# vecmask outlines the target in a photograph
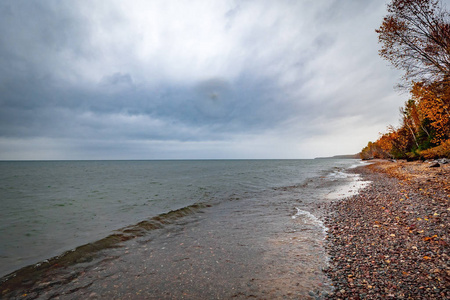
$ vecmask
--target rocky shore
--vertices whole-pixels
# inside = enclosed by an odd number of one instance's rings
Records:
[[[450,165],[446,164],[436,168],[430,168],[430,164],[419,162],[395,162],[379,161],[371,165],[356,169],[355,172],[362,174],[364,180],[372,181],[371,185],[355,196],[331,204],[330,213],[326,220],[329,229],[327,245],[331,259],[326,273],[332,279],[335,290],[328,297],[332,299],[450,299],[450,231]]]

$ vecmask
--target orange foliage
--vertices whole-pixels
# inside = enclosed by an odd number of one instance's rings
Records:
[[[442,157],[446,157],[450,158],[450,139],[436,147],[421,151],[420,155],[426,159],[432,159]]]
[[[413,98],[417,102],[417,106],[421,114],[421,118],[429,123],[429,125],[433,131],[434,135],[431,141],[434,144],[438,145],[450,137],[450,124],[449,105],[445,102],[450,96],[450,88],[448,84],[442,84],[441,93],[433,86],[426,86],[421,83],[416,83],[411,91]]]
[[[397,128],[389,127],[388,133],[382,134],[376,142],[371,142],[361,151],[361,157],[365,159],[376,158],[423,158],[450,157],[450,14],[438,0],[393,0],[387,5],[388,13],[377,32],[379,36],[379,41],[382,45],[379,55],[392,63],[394,67],[405,70],[405,79],[414,80],[411,91],[411,99],[405,103],[405,107],[400,109],[402,124]]]
[[[405,107],[400,110],[402,118],[402,125],[398,128],[388,127],[388,132],[381,135],[379,139],[374,143],[370,143],[362,151],[361,155],[362,159],[379,158],[425,158],[450,157],[449,146],[450,148],[450,116],[449,112],[450,89],[450,85],[443,83],[427,85],[423,83],[415,83],[411,91],[412,99],[405,103]],[[432,148],[428,152],[427,148]]]

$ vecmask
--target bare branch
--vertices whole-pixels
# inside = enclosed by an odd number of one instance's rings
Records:
[[[412,81],[419,81],[429,83],[436,81],[442,81],[450,78],[450,14],[446,12],[437,0],[393,0],[388,6],[388,14],[384,19],[382,24],[376,32],[379,34],[379,41],[382,45],[379,55],[392,63],[394,67],[405,71],[404,80],[408,83]]]

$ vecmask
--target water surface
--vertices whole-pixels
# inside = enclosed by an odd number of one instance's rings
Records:
[[[181,262],[190,260],[189,270],[211,269],[210,274],[215,274],[215,287],[208,294],[198,286],[203,295],[212,295],[219,292],[218,282],[222,282],[223,291],[235,286],[236,282],[253,283],[253,288],[261,292],[265,282],[278,283],[280,291],[300,289],[304,295],[313,281],[320,288],[325,282],[320,271],[326,258],[323,248],[324,228],[319,219],[323,212],[320,208],[327,200],[327,196],[355,180],[345,174],[345,169],[355,164],[357,160],[245,160],[203,161],[74,161],[0,162],[0,195],[2,209],[0,217],[0,276],[53,257],[87,243],[94,243],[116,232],[141,232],[136,239],[125,241],[120,249],[104,251],[102,258],[83,270],[83,274],[101,266],[112,273],[103,278],[105,284],[116,271],[101,264],[105,257],[119,257],[114,266],[140,265],[138,260],[147,260],[150,251],[155,259],[147,262],[162,270],[156,271],[160,296],[165,295],[164,286],[170,285],[174,270],[159,267],[159,261],[169,260],[169,264],[176,265],[174,257],[185,256]],[[142,235],[143,222],[157,218],[159,223],[161,214],[189,207],[197,203],[204,205],[202,210],[190,210],[191,215],[166,224],[162,229]],[[220,280],[213,260],[223,269],[235,270],[238,277],[229,276]],[[215,245],[214,256],[204,257],[206,245]],[[120,286],[130,286],[129,269],[122,277]],[[272,275],[282,270],[293,273],[286,278]],[[195,284],[184,283],[185,289],[198,289]],[[179,286],[188,277],[179,276]],[[146,274],[144,270],[133,268],[134,272]],[[195,251],[195,243],[202,249],[201,253]],[[151,290],[149,295],[157,295],[156,290]],[[294,278],[303,278],[301,285]],[[279,256],[284,252],[284,260]],[[99,293],[101,288],[94,290]]]

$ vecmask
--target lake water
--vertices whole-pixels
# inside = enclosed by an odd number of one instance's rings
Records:
[[[226,211],[233,213],[239,205],[239,211],[270,199],[271,204],[264,205],[264,214],[275,216],[276,203],[283,203],[287,219],[301,221],[304,226],[314,226],[315,233],[325,230],[319,219],[321,212],[318,208],[328,196],[333,197],[345,196],[356,178],[347,174],[344,170],[361,163],[357,160],[316,159],[312,160],[246,160],[102,161],[44,161],[0,162],[0,277],[26,266],[38,263],[82,245],[100,240],[110,235],[136,226],[142,222],[172,211],[179,210],[197,204],[206,205],[213,212],[203,218],[211,218],[220,211],[223,218]]]

